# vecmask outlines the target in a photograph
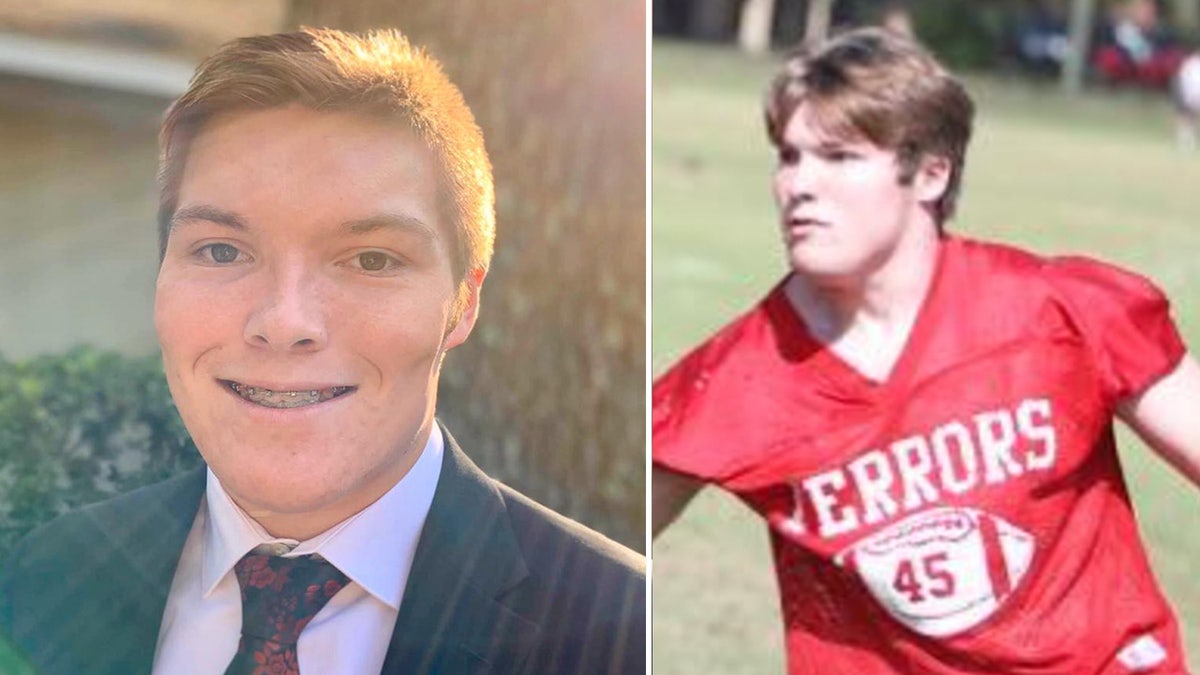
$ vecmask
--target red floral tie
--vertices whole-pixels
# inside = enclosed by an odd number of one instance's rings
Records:
[[[235,565],[235,573],[241,588],[243,622],[242,633],[237,652],[226,670],[226,675],[299,675],[296,644],[302,630],[329,600],[348,583],[348,578],[324,559],[313,556],[286,558],[250,552]]]

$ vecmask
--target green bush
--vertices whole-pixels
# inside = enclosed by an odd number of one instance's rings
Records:
[[[921,41],[951,69],[984,69],[995,65],[1003,48],[1005,18],[1012,13],[1011,3],[994,1],[982,2],[975,0],[923,0],[909,4],[915,31]]]
[[[61,355],[38,356],[16,364],[0,357],[0,560],[26,531],[60,513],[174,475],[200,463],[199,456],[187,434],[170,397],[159,357],[132,358],[83,346]]]

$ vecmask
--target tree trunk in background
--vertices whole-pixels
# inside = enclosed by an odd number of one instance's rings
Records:
[[[808,0],[805,27],[805,42],[813,42],[824,40],[828,35],[832,14],[833,0]]]
[[[440,0],[436,2],[396,2],[392,0],[295,0],[289,16],[293,24],[355,29],[397,27],[439,59],[466,97],[483,131],[495,170],[498,201],[497,252],[484,290],[481,317],[470,340],[450,354],[441,380],[439,414],[463,446],[486,471],[553,508],[582,521],[637,550],[645,549],[645,65],[645,0]]]
[[[771,46],[772,29],[774,16],[775,0],[746,0],[741,9],[738,34],[738,43],[742,51],[753,54],[762,54],[768,52]]]
[[[1066,60],[1062,71],[1061,84],[1065,92],[1071,95],[1077,94],[1082,90],[1090,47],[1090,41],[1095,9],[1095,0],[1072,0],[1068,27],[1070,44]]]

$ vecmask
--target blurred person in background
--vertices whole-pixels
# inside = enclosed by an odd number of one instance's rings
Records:
[[[170,108],[161,131],[160,265],[154,319],[172,397],[206,464],[200,470],[61,517],[22,540],[0,574],[0,629],[41,673],[206,673],[641,672],[645,669],[644,558],[486,477],[435,419],[438,378],[445,353],[467,340],[477,319],[494,236],[494,188],[483,137],[460,93],[434,60],[393,30],[361,34],[308,30],[234,40],[201,64],[187,92]]]
[[[1176,111],[1177,138],[1180,146],[1187,150],[1196,150],[1198,141],[1197,137],[1200,132],[1200,49],[1195,49],[1184,59],[1172,80],[1172,98]]]
[[[793,53],[769,89],[765,112],[768,137],[779,154],[771,183],[790,272],[759,304],[684,357],[654,382],[653,391],[653,527],[656,535],[670,525],[699,490],[710,484],[729,491],[758,513],[768,525],[781,597],[789,673],[1184,673],[1178,622],[1154,580],[1136,525],[1116,451],[1113,424],[1118,417],[1194,484],[1200,485],[1200,369],[1180,338],[1163,293],[1142,276],[1086,257],[1043,257],[1004,245],[969,240],[947,232],[959,194],[975,106],[961,84],[916,44],[893,32],[863,28]]]
[[[1092,58],[1094,68],[1104,81],[1115,84],[1133,84],[1161,90],[1166,88],[1186,55],[1162,20],[1156,0],[1126,0],[1114,7],[1109,22],[1105,25]]]
[[[1060,6],[1049,0],[1036,0],[1025,5],[1016,20],[1012,33],[1010,47],[1012,55],[1022,67],[1032,73],[1043,76],[1058,76],[1069,54],[1070,44],[1066,17]]]

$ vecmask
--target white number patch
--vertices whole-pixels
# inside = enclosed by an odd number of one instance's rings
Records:
[[[1030,534],[998,517],[975,509],[959,508],[938,508],[910,516],[840,552],[834,559],[839,566],[856,571],[870,591],[892,616],[914,631],[934,637],[948,636],[971,628],[992,615],[1011,594],[1027,572],[1034,552],[1034,539]]]

